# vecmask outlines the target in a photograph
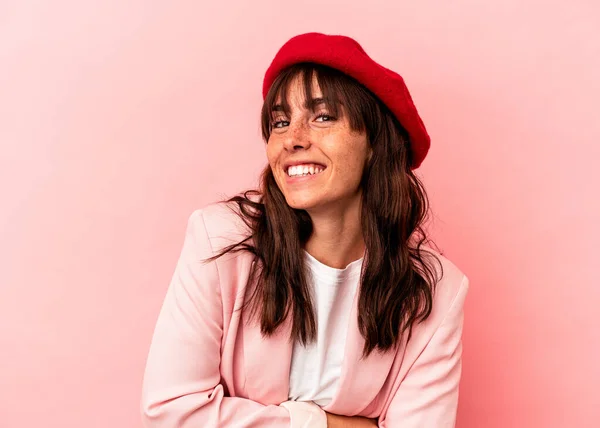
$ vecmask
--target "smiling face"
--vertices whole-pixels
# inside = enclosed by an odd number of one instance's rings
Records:
[[[365,163],[370,150],[366,132],[353,130],[350,125],[344,106],[340,105],[336,114],[334,105],[328,103],[319,87],[316,75],[312,79],[311,99],[307,101],[302,74],[295,76],[287,88],[286,98],[289,104],[289,112],[284,111],[281,95],[276,98],[271,117],[271,131],[266,146],[267,157],[275,179],[289,206],[293,208],[314,211],[324,208],[341,207],[348,206],[361,197],[360,183]],[[299,161],[303,168],[295,167],[295,172],[308,170],[309,175],[289,177],[288,164],[296,165]],[[321,171],[311,176],[309,172],[318,172],[320,167]]]

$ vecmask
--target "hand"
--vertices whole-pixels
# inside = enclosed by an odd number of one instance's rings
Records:
[[[378,428],[378,420],[375,418],[369,418],[358,416],[348,417],[350,416],[343,416],[325,412],[327,417],[327,428]]]

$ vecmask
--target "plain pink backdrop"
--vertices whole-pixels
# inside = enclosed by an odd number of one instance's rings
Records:
[[[431,230],[438,245],[471,278],[464,335],[464,362],[458,428],[531,428],[596,427],[599,421],[600,355],[598,253],[600,208],[599,195],[600,3],[592,1],[474,0],[256,2],[45,1],[0,1],[0,428],[141,427],[138,410],[143,369],[156,317],[182,244],[186,217],[196,208],[254,185],[266,160],[258,124],[262,75],[276,51],[290,36],[309,31],[354,36],[374,59],[403,74],[432,137],[432,149],[419,172],[429,191],[435,216]]]

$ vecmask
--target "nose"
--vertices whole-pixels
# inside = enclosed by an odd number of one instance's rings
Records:
[[[310,138],[310,130],[308,126],[303,120],[297,120],[292,122],[288,125],[288,129],[284,141],[284,146],[286,150],[290,151],[294,151],[301,148],[307,149],[311,145]]]

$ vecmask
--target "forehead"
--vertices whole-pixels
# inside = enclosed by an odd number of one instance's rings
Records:
[[[315,112],[319,107],[324,107],[334,115],[340,117],[344,116],[344,103],[345,98],[340,96],[338,89],[326,78],[319,76],[317,71],[313,69],[311,77],[304,71],[292,76],[279,87],[267,112],[270,115],[276,112],[283,112],[289,116],[294,110]]]
[[[286,101],[301,107],[304,106],[307,96],[311,96],[313,98],[322,98],[322,91],[320,87],[316,73],[312,75],[310,86],[305,89],[305,78],[302,72],[291,78],[291,81],[281,89],[275,98],[274,105],[280,105]],[[285,95],[286,100],[282,100]],[[309,93],[307,95],[307,88]]]

